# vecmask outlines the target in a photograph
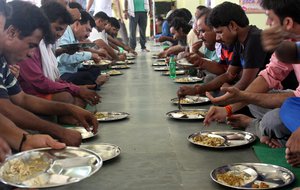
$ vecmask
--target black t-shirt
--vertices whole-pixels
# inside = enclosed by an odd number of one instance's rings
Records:
[[[267,53],[264,51],[261,42],[261,30],[256,27],[251,25],[246,39],[244,43],[242,45],[238,40],[234,46],[234,49],[233,60],[231,64],[231,65],[241,67],[244,69],[251,68],[258,68],[262,69],[265,68],[266,62]]]

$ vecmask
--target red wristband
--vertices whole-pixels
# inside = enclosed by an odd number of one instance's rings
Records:
[[[228,117],[232,115],[232,106],[230,105],[229,105],[225,106],[225,107],[227,114]]]

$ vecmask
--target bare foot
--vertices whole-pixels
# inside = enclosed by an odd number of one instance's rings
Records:
[[[282,148],[282,146],[278,141],[277,139],[272,139],[271,137],[271,139],[267,136],[263,136],[260,138],[260,142],[265,144],[272,148]]]
[[[99,75],[96,80],[96,82],[95,80],[96,84],[101,86],[102,85],[107,81],[108,81],[109,77],[110,76],[105,74],[103,75]]]
[[[288,149],[290,148],[286,148],[286,155],[285,157],[287,161],[287,164],[288,162],[291,166],[296,167],[300,166],[300,153],[293,153]]]
[[[234,128],[243,128],[243,129],[247,128],[253,119],[253,118],[247,116],[242,114],[237,114],[233,115],[229,116],[231,117],[227,117],[227,124],[232,126]]]

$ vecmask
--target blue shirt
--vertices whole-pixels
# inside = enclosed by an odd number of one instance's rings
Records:
[[[92,53],[90,52],[83,51],[79,52],[74,53],[76,54],[70,55],[65,53],[57,57],[58,64],[58,68],[60,72],[61,76],[62,75],[65,73],[75,73],[79,70],[77,69],[83,66],[80,64],[84,61],[89,60],[92,58]],[[79,41],[75,39],[74,33],[73,32],[70,26],[68,26],[62,37],[58,40],[58,46],[60,45],[76,43],[79,43]]]
[[[292,132],[296,131],[300,125],[300,119],[299,115],[300,111],[300,98],[298,97],[293,97],[286,99],[286,100],[283,104],[280,110],[280,117],[285,126]]]
[[[162,33],[155,36],[155,38],[160,38],[158,37],[165,36],[172,37],[173,36],[170,32],[170,28],[168,22],[166,21],[164,21],[162,25]]]
[[[15,95],[21,92],[21,89],[16,78],[15,77],[10,71],[8,65],[3,57],[1,58],[0,56],[0,98],[4,98],[8,99],[9,97],[10,96]]]

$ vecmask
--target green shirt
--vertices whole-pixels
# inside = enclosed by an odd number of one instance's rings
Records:
[[[212,60],[218,62],[220,61],[220,59],[217,55],[216,51],[215,50],[213,51],[208,50],[205,46],[204,51],[204,57]]]
[[[146,12],[144,5],[144,0],[133,0],[134,2],[134,12]]]

